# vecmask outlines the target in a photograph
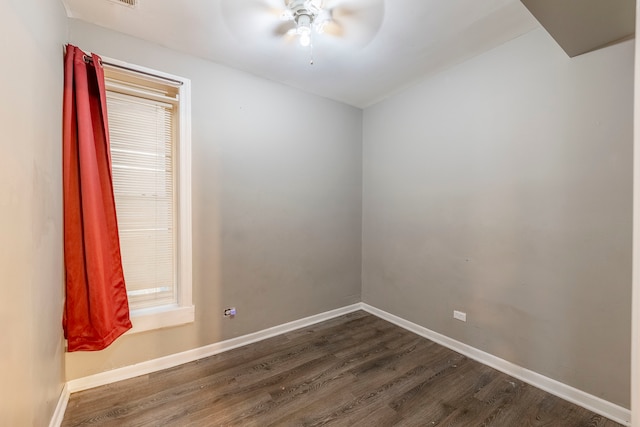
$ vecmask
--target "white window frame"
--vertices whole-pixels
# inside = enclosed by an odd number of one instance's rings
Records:
[[[123,72],[118,67],[130,69],[132,74],[142,73],[146,79],[153,79],[156,75],[161,82],[165,79],[181,82],[178,92],[179,99],[178,118],[178,137],[176,153],[177,157],[176,167],[177,210],[176,214],[177,240],[176,264],[178,285],[177,294],[177,303],[133,310],[129,311],[133,327],[125,334],[133,334],[146,331],[181,325],[194,322],[195,316],[195,308],[192,301],[192,223],[191,192],[191,83],[189,79],[103,56],[103,62],[115,65],[118,71]],[[104,66],[109,69],[109,64]]]

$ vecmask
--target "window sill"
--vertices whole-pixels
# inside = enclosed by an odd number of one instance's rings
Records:
[[[152,330],[176,326],[194,322],[195,316],[195,310],[193,305],[181,307],[174,305],[155,308],[136,310],[131,312],[131,320],[134,327],[124,334],[129,335]]]

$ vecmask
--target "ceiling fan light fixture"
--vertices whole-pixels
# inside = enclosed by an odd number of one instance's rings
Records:
[[[316,18],[322,11],[322,0],[285,0],[285,3],[291,14],[296,25],[296,33],[299,37],[300,46],[306,47],[310,46],[311,42],[312,31],[315,27],[314,22]]]
[[[312,18],[310,15],[304,14],[296,17],[295,20],[298,34],[309,33],[311,32],[311,28]]]
[[[299,36],[299,41],[302,47],[308,47],[311,43],[311,33],[312,31],[311,26],[313,19],[310,15],[306,14],[301,14],[295,17],[296,27],[296,31]]]
[[[301,46],[304,47],[308,47],[311,43],[311,37],[310,33],[301,33],[300,36],[299,41]]]

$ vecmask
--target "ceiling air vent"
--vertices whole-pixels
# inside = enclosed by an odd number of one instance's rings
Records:
[[[134,8],[137,6],[138,2],[138,0],[110,0],[111,2],[125,6],[129,7]]]

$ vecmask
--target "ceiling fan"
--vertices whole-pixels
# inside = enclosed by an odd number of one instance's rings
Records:
[[[311,45],[317,37],[333,37],[349,45],[362,46],[372,40],[381,26],[384,14],[384,0],[222,0],[222,11],[228,26],[234,33],[239,34],[244,41],[248,41],[252,38],[282,38],[286,40],[297,39],[301,46],[306,47]]]

